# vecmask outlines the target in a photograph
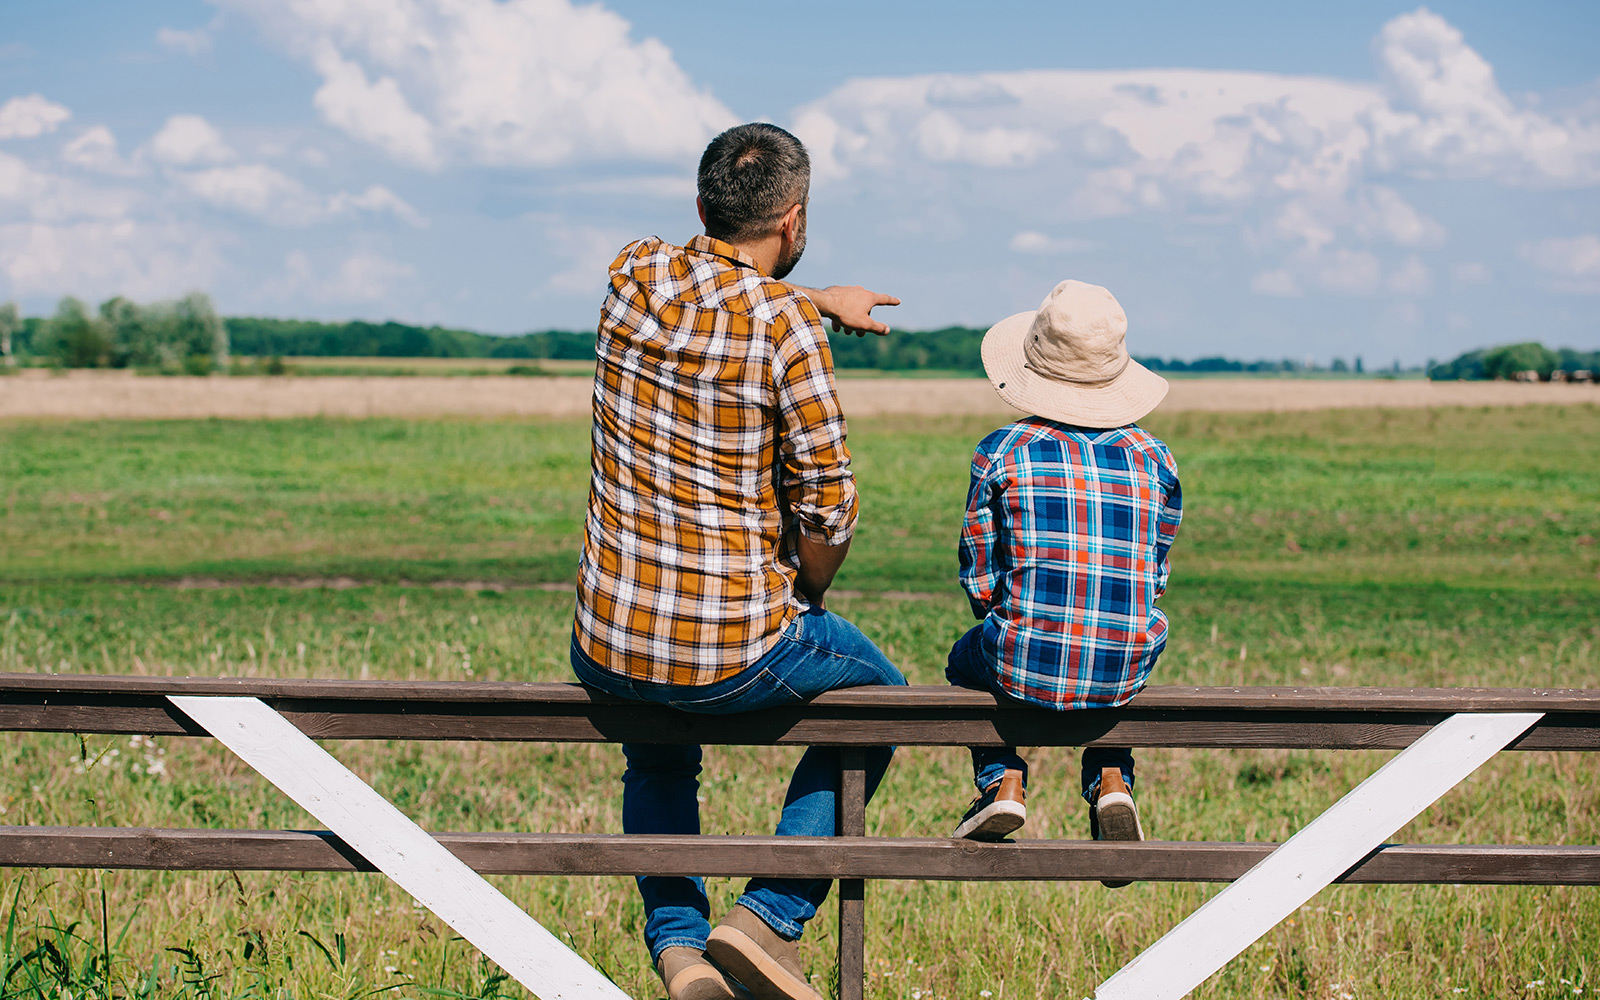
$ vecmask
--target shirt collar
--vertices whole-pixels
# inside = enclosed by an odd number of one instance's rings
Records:
[[[760,268],[751,255],[727,243],[705,235],[696,235],[684,247],[690,252],[721,257],[734,264],[749,267],[760,273]]]

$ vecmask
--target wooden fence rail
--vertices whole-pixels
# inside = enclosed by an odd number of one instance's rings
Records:
[[[1573,689],[1253,688],[1150,687],[1120,709],[1058,713],[998,702],[987,694],[944,687],[868,688],[829,692],[802,706],[733,716],[704,716],[627,702],[567,684],[294,680],[0,674],[0,731],[206,736],[206,732],[169,702],[168,696],[257,697],[314,739],[352,739],[690,743],[718,745],[831,745],[846,748],[838,838],[644,836],[537,833],[435,833],[439,842],[480,873],[591,875],[673,874],[828,877],[840,880],[840,985],[842,1000],[860,1000],[863,978],[864,880],[877,879],[1234,881],[1278,847],[1276,843],[1154,841],[1133,845],[1045,839],[987,844],[941,838],[866,838],[863,746],[1089,746],[1329,749],[1403,749],[1456,713],[1544,713],[1507,750],[1600,751],[1600,691]],[[0,866],[207,870],[371,871],[360,855],[326,831],[221,830],[0,826]],[[1383,845],[1337,879],[1353,883],[1600,884],[1600,845]]]

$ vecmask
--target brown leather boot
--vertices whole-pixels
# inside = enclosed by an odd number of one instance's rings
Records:
[[[749,991],[756,1000],[823,1000],[820,994],[810,986],[799,961],[797,942],[783,938],[752,911],[736,904],[711,933],[708,940],[707,954]]]
[[[719,970],[698,950],[683,945],[665,948],[658,957],[656,968],[665,986],[669,1000],[734,1000],[739,995]]]

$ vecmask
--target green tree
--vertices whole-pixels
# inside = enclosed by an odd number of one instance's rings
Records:
[[[100,366],[109,362],[111,346],[104,321],[92,314],[81,300],[69,296],[60,300],[56,312],[46,323],[42,331],[44,353],[67,367],[83,368]]]
[[[187,358],[208,357],[212,364],[225,370],[230,360],[229,340],[227,326],[218,315],[210,297],[204,293],[195,291],[178,300],[174,307],[179,341]]]
[[[17,305],[13,301],[0,305],[0,362],[9,368],[16,364],[13,352],[13,335],[22,328]]]
[[[165,368],[172,367],[179,359],[172,349],[159,310],[142,307],[123,296],[118,296],[101,304],[99,311],[106,327],[111,346],[112,364],[117,367],[131,366],[146,367],[156,366]]]
[[[1538,372],[1541,379],[1548,380],[1551,373],[1560,363],[1560,356],[1536,342],[1526,342],[1494,348],[1484,353],[1483,360],[1484,376],[1490,379],[1500,378],[1511,379],[1517,372],[1533,370]]]

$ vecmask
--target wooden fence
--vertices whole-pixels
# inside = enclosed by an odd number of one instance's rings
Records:
[[[1087,746],[1401,750],[1458,713],[1543,713],[1506,750],[1600,751],[1600,691],[1535,689],[1285,688],[1150,687],[1123,708],[1062,714],[997,702],[991,695],[944,687],[866,688],[829,692],[801,706],[732,716],[701,716],[609,698],[570,684],[292,680],[0,674],[0,731],[207,736],[168,696],[257,697],[308,736],[319,739],[472,740],[743,745],[830,745],[845,748],[838,837],[584,835],[554,832],[434,834],[439,842],[480,873],[539,875],[684,875],[826,877],[839,880],[840,998],[860,1000],[864,976],[865,881],[873,879],[1234,881],[1280,846],[1272,843],[1155,841],[1133,844],[1043,839],[989,844],[943,838],[866,838],[863,748],[871,746]],[[325,832],[0,826],[0,866],[205,870],[371,871],[373,867],[335,835]],[[1600,845],[1393,845],[1374,849],[1335,880],[1353,883],[1600,884]]]

